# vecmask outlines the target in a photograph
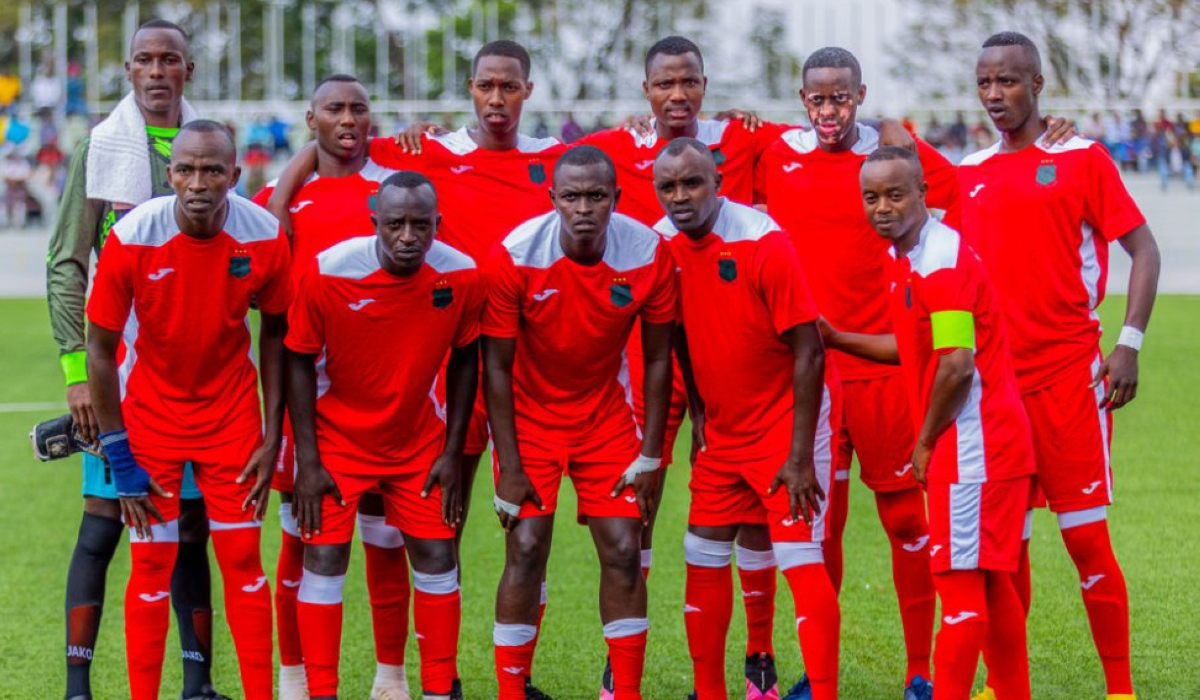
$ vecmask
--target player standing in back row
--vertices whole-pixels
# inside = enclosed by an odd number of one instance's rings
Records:
[[[985,262],[1011,329],[1013,359],[1018,383],[1032,428],[1039,487],[1057,517],[1063,540],[1078,572],[1083,600],[1103,668],[1109,700],[1134,697],[1130,664],[1128,596],[1124,576],[1114,554],[1107,524],[1107,508],[1113,497],[1110,457],[1111,413],[1136,397],[1139,353],[1155,299],[1160,263],[1157,243],[1104,146],[1078,137],[1050,148],[1043,144],[1038,99],[1045,84],[1038,49],[1026,35],[1005,31],[986,39],[976,65],[977,95],[1001,137],[995,145],[964,158],[959,170],[963,207],[963,236]],[[1105,295],[1110,241],[1118,241],[1132,259],[1125,321],[1113,352],[1105,359],[1100,350],[1101,330],[1096,310]]]

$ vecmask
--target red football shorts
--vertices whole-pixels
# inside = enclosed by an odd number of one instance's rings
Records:
[[[305,543],[321,545],[344,544],[350,542],[353,536],[359,501],[366,492],[379,492],[383,498],[386,522],[400,530],[405,536],[420,539],[446,539],[455,537],[455,530],[442,521],[442,501],[440,488],[435,485],[426,499],[420,495],[434,461],[442,452],[442,441],[436,440],[406,463],[382,465],[342,456],[322,455],[322,463],[334,479],[346,505],[340,505],[329,495],[322,502],[321,532]]]
[[[675,442],[687,411],[687,396],[686,387],[680,366],[673,356],[673,375],[670,402],[662,449],[662,461],[664,468],[672,463]],[[641,336],[641,324],[640,319],[634,324],[626,349],[626,356],[632,393],[635,418],[640,429],[644,429],[645,410],[644,397],[644,359]]]
[[[1113,482],[1110,458],[1112,419],[1110,411],[1099,407],[1108,389],[1107,381],[1094,389],[1089,386],[1102,361],[1099,355],[1091,365],[1078,365],[1060,373],[1051,384],[1022,396],[1032,429],[1038,484],[1051,510],[1057,513],[1084,510],[1111,504],[1113,499]]]
[[[528,501],[521,504],[520,518],[552,514],[557,510],[559,488],[564,474],[569,476],[576,491],[578,504],[577,520],[582,524],[590,517],[616,517],[641,518],[632,487],[627,487],[615,498],[611,496],[613,486],[637,456],[641,447],[632,418],[629,414],[620,414],[598,422],[578,433],[538,433],[535,427],[517,419],[518,447],[523,468],[545,507],[544,512]],[[495,483],[499,481],[499,464],[497,455],[493,449],[493,471]]]
[[[148,441],[142,441],[138,435],[130,434],[130,447],[137,464],[147,471],[165,492],[173,494],[169,499],[150,494],[150,499],[166,521],[178,518],[180,513],[179,498],[185,463],[191,460],[196,483],[202,494],[209,519],[219,523],[239,523],[253,520],[254,507],[243,510],[242,505],[254,485],[254,478],[247,479],[243,484],[236,483],[254,451],[262,444],[262,435],[255,431],[225,442],[197,447],[159,447]]]
[[[463,451],[463,455],[480,455],[487,451],[490,443],[490,437],[483,387],[484,368],[481,361],[478,383],[472,411],[467,430]],[[446,373],[447,365],[444,361],[435,382],[435,394],[439,403],[444,406],[446,402]]]
[[[839,438],[835,471],[846,472],[850,469],[853,455],[857,452],[862,482],[874,492],[886,493],[906,490],[919,486],[912,473],[911,458],[915,442],[908,398],[902,375],[896,374],[891,376],[863,380],[843,381],[843,417]]]
[[[1015,479],[973,484],[934,483],[928,486],[927,494],[931,565],[934,573],[956,570],[987,570],[1015,572],[1018,568],[1024,523],[1032,485],[1030,476]]]

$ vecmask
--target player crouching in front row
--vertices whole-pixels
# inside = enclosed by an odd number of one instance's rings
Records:
[[[367,491],[378,486],[383,495],[387,521],[403,533],[413,568],[415,626],[421,654],[421,681],[424,699],[462,697],[455,664],[462,609],[453,535],[461,517],[459,466],[478,375],[478,337],[484,294],[478,271],[470,257],[434,239],[440,219],[435,190],[423,174],[399,171],[380,183],[373,217],[376,235],[349,239],[319,254],[300,282],[286,342],[288,403],[296,443],[297,471],[293,503],[305,548],[304,572],[298,594],[298,622],[310,698],[337,698],[343,588],[358,502]],[[439,405],[432,388],[448,352],[447,406]]]
[[[918,437],[912,461],[916,479],[927,484],[932,570],[942,605],[942,621],[934,652],[935,697],[939,700],[968,700],[981,649],[987,649],[990,682],[998,699],[1019,700],[1031,697],[1024,613],[1014,585],[1034,465],[1030,427],[1017,386],[1004,319],[982,262],[954,231],[929,215],[924,202],[926,188],[919,160],[905,149],[881,148],[866,160],[859,176],[866,213],[878,234],[891,242],[894,260],[889,270],[889,302],[894,335],[869,335],[840,332],[825,325],[823,329],[828,346],[869,359],[903,365]]]
[[[94,289],[87,308],[89,385],[126,524],[131,528],[131,573],[124,602],[130,697],[136,700],[158,699],[170,606],[168,591],[179,544],[180,487],[185,463],[190,462],[207,507],[212,540],[224,583],[226,613],[236,649],[245,696],[250,700],[269,700],[272,696],[272,625],[270,588],[260,562],[260,527],[280,438],[282,414],[282,343],[286,328],[285,314],[291,299],[289,247],[273,216],[247,201],[229,194],[239,176],[232,134],[217,122],[197,119],[182,126],[173,144],[168,178],[177,195],[154,199],[136,208],[114,226],[98,265]],[[265,437],[246,317],[253,298],[261,311],[260,360],[266,411]],[[118,368],[118,347],[124,335],[124,357]]]

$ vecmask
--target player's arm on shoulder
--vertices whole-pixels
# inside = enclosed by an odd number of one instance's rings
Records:
[[[297,152],[287,164],[277,179],[274,191],[267,201],[266,207],[278,220],[281,226],[290,238],[294,234],[289,209],[289,204],[317,168],[317,143],[313,141],[301,148]]]
[[[817,478],[814,457],[814,444],[819,416],[824,396],[825,356],[817,321],[813,320],[795,325],[781,334],[781,338],[791,349],[794,357],[792,381],[794,406],[791,448],[789,456],[777,473],[768,492],[773,493],[783,486],[788,491],[791,518],[802,517],[806,523],[811,523],[820,512],[826,496]]]
[[[446,129],[435,123],[417,120],[396,134],[394,138],[394,144],[399,147],[400,153],[418,155],[423,152],[423,140],[426,135],[439,136],[448,133]]]

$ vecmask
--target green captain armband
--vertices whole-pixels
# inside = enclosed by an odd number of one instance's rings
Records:
[[[975,349],[975,336],[974,319],[971,312],[958,310],[932,312],[930,317],[933,341],[933,349],[938,350],[950,348],[962,348]]]
[[[77,351],[75,352],[65,353],[60,356],[60,361],[65,378],[66,385],[70,386],[88,381],[86,357],[86,351]]]

